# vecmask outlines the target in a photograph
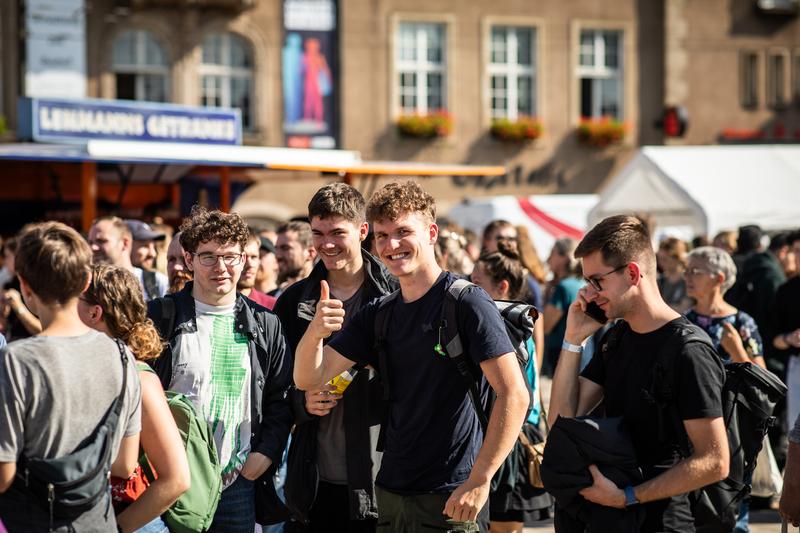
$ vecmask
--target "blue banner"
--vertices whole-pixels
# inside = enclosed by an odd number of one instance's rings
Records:
[[[93,139],[193,143],[221,145],[240,145],[242,138],[242,128],[240,111],[235,109],[193,107],[145,102],[136,102],[90,99],[73,100],[22,98],[19,103],[20,136],[28,140],[51,142],[79,142]]]

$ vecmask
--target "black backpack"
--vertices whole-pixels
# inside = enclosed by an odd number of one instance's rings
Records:
[[[113,444],[112,439],[119,422],[127,385],[128,365],[128,357],[124,344],[116,338],[122,364],[122,386],[121,391],[101,420],[95,431],[72,452],[62,457],[50,459],[26,457],[23,453],[18,459],[16,476],[14,483],[19,490],[30,495],[30,499],[39,503],[48,511],[51,530],[55,520],[74,520],[93,507],[108,494],[110,470],[114,459],[112,455]]]
[[[478,418],[485,435],[488,425],[488,416],[482,405],[479,388],[481,373],[480,368],[466,355],[458,328],[458,318],[461,299],[464,293],[475,284],[463,279],[457,279],[446,290],[439,327],[439,342],[434,349],[442,355],[446,354],[455,365],[466,384]],[[518,363],[528,390],[529,402],[526,420],[533,406],[533,394],[525,372],[529,359],[526,343],[532,334],[533,325],[539,315],[538,310],[533,306],[522,302],[510,301],[495,301],[516,354]],[[386,340],[390,323],[392,306],[401,293],[399,289],[381,300],[375,317],[374,328],[375,348],[379,356],[384,399],[386,410],[381,427],[377,445],[378,451],[383,451],[385,444],[385,429],[388,425],[390,405],[390,388],[387,370]],[[494,398],[492,392],[489,403],[489,412]]]
[[[722,407],[730,453],[730,465],[728,478],[694,491],[690,498],[697,532],[731,531],[735,524],[741,500],[749,495],[751,484],[744,481],[751,477],[766,433],[776,420],[772,413],[776,404],[786,395],[786,386],[772,373],[750,363],[726,363],[725,368],[726,376],[722,394]],[[648,391],[649,397],[659,405],[659,440],[663,440],[665,424],[671,424],[679,438],[679,452],[684,457],[691,455],[691,447],[675,402],[676,389],[675,384],[675,354],[686,344],[696,342],[705,344],[714,350],[708,335],[696,325],[687,324],[668,340],[659,351]],[[608,333],[601,345],[601,352],[604,359],[615,349],[628,326],[626,322],[620,320]],[[663,413],[667,413],[668,420],[663,420]]]

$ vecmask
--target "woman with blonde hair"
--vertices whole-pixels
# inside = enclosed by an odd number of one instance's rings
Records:
[[[152,321],[148,319],[141,286],[133,274],[122,268],[106,265],[93,266],[91,283],[80,299],[78,310],[83,322],[92,328],[124,341],[136,358],[141,387],[142,417],[141,446],[157,476],[155,480],[145,480],[140,465],[129,479],[112,478],[112,494],[119,527],[122,532],[157,533],[168,533],[168,529],[160,517],[189,487],[190,477],[187,459],[182,439],[169,409],[161,383],[146,362],[159,356],[162,350],[162,343]]]

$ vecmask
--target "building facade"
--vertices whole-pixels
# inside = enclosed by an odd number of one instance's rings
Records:
[[[331,66],[333,90],[325,104],[335,107],[338,147],[361,152],[364,159],[508,165],[509,172],[504,178],[434,178],[428,188],[444,203],[479,195],[594,192],[627,161],[638,146],[650,144],[709,144],[721,142],[800,142],[800,21],[795,0],[538,0],[339,0],[336,10],[337,54]],[[87,96],[241,108],[246,144],[285,146],[286,82],[281,65],[287,61],[286,3],[314,10],[315,0],[94,0],[86,5]],[[7,0],[0,4],[2,111],[14,139],[17,97],[24,93],[24,61],[20,4]],[[415,139],[398,132],[397,121],[404,116],[446,113],[449,135]],[[583,119],[606,120],[610,118],[625,125],[624,137],[610,144],[581,142],[576,132]],[[541,134],[533,141],[509,142],[491,134],[494,121],[505,119],[512,122],[534,117]],[[282,188],[282,202],[300,212],[321,179],[298,181],[284,173],[268,176],[291,185]],[[688,127],[682,137],[666,137],[661,121],[666,108],[676,106],[688,114]]]

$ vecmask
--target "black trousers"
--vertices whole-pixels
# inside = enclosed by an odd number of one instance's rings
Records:
[[[320,481],[318,485],[317,496],[309,515],[310,521],[308,527],[294,522],[286,524],[285,531],[292,533],[328,533],[332,532],[351,533],[376,533],[376,519],[358,520],[351,520],[349,514],[349,508],[348,489],[346,485],[339,485]]]

